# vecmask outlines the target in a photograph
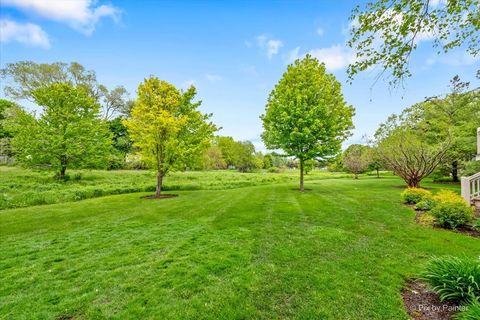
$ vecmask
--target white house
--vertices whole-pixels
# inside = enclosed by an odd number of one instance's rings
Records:
[[[468,177],[462,177],[461,182],[461,193],[463,198],[470,204],[475,204],[476,208],[480,208],[480,172]],[[480,128],[477,128],[477,154],[475,158],[476,161],[480,161]]]

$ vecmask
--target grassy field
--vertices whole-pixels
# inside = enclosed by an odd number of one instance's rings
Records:
[[[180,189],[178,198],[159,200],[140,199],[147,192],[118,195],[67,203],[0,211],[0,318],[11,319],[278,319],[407,319],[400,292],[406,277],[414,276],[420,272],[428,258],[434,255],[478,256],[480,248],[479,240],[449,231],[424,228],[414,223],[414,212],[401,204],[399,196],[402,182],[396,178],[333,179],[323,175],[311,175],[305,187],[313,189],[302,194],[294,190],[297,185],[287,173],[271,181],[263,181],[257,175],[250,184],[225,182],[231,189],[221,190],[214,185],[190,191]],[[209,180],[198,172],[198,180]],[[437,189],[445,186],[427,185]],[[217,173],[219,178],[229,173]]]
[[[155,191],[156,180],[154,171],[139,171],[129,170],[111,171],[89,170],[73,170],[69,172],[70,180],[66,182],[55,180],[51,171],[34,171],[13,167],[0,166],[0,209],[15,208],[75,201],[115,194],[122,194],[136,192]],[[188,172],[178,172],[168,175],[165,181],[164,190],[218,190],[266,184],[292,182],[298,180],[298,172],[294,170],[289,170],[281,174],[260,172],[256,173],[241,173],[234,171]],[[348,176],[344,174],[315,171],[306,176],[306,180]]]

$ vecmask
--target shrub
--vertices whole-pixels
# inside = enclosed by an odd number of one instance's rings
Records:
[[[439,225],[445,228],[450,228],[454,229],[465,225],[472,221],[473,217],[473,209],[469,207],[466,203],[462,202],[463,203],[440,203],[435,206],[430,212],[436,219]]]
[[[436,222],[436,219],[432,214],[428,213],[424,213],[426,214],[422,214],[418,219],[419,224],[426,226],[432,227],[434,226]]]
[[[476,320],[480,319],[480,302],[476,301],[466,306],[466,310],[465,310],[461,312],[456,316],[455,317],[456,320]]]
[[[415,204],[421,201],[425,198],[429,198],[432,195],[430,191],[424,189],[418,188],[406,188],[401,194],[402,200],[403,198],[404,203],[411,204]]]
[[[478,172],[480,172],[480,161],[470,161],[465,163],[464,168],[462,171],[462,176],[470,176]]]
[[[280,169],[277,167],[270,167],[268,170],[269,173],[280,173]]]
[[[433,258],[428,264],[424,273],[420,276],[432,286],[434,291],[439,295],[442,301],[447,300],[457,302],[466,303],[480,299],[480,261],[471,259],[460,259],[456,257],[446,256],[447,257]]]
[[[419,202],[415,205],[415,209],[418,210],[422,210],[427,211],[432,209],[435,207],[436,203],[432,198],[425,198]]]
[[[438,203],[458,203],[465,204],[465,202],[463,198],[457,193],[451,190],[440,190],[438,193],[433,196],[433,200]]]
[[[473,227],[474,230],[480,231],[480,218],[479,218],[477,219],[476,219],[472,227]]]

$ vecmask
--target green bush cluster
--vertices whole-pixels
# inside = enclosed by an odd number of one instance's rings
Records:
[[[474,217],[473,210],[464,200],[462,197],[452,190],[440,190],[437,194],[433,195],[427,190],[415,188],[407,188],[402,193],[402,198],[405,203],[411,204],[415,203],[415,209],[429,212],[425,219],[420,219],[422,224],[429,225],[437,225],[444,228],[453,229],[465,226],[471,223]],[[476,223],[479,224],[478,220]]]
[[[436,203],[432,198],[426,198],[420,201],[415,205],[415,209],[418,210],[427,211],[431,210],[435,207]]]
[[[401,194],[402,200],[403,198],[404,203],[409,204],[416,204],[424,199],[432,196],[431,192],[427,190],[420,188],[406,188]]]
[[[442,301],[450,301],[467,306],[466,310],[459,314],[458,319],[480,319],[480,289],[480,259],[462,259],[450,256],[435,258],[430,261],[420,277],[425,280],[431,285],[433,289],[440,297]]]
[[[477,301],[467,305],[466,310],[459,313],[455,318],[457,320],[479,320],[480,318],[480,302]]]
[[[438,203],[431,211],[431,213],[436,219],[437,224],[442,227],[450,229],[455,229],[459,227],[464,226],[471,222],[473,219],[473,209],[464,203]]]

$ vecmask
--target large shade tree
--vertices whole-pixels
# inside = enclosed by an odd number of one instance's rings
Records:
[[[107,123],[100,118],[100,105],[90,96],[84,87],[78,87],[65,83],[57,83],[36,89],[31,92],[34,102],[43,109],[38,117],[20,108],[11,109],[12,114],[8,117],[7,126],[13,133],[12,146],[16,154],[16,160],[25,165],[30,166],[47,165],[57,171],[57,176],[63,180],[66,176],[66,170],[70,167],[80,168],[85,167],[96,167],[105,168],[108,162],[108,157],[111,151],[111,136]]]
[[[342,142],[348,137],[353,126],[352,119],[355,110],[346,103],[342,93],[340,84],[333,75],[326,73],[325,65],[309,55],[303,59],[296,61],[289,66],[278,83],[270,94],[267,102],[265,114],[261,116],[263,123],[264,131],[261,136],[268,149],[282,149],[288,156],[292,156],[298,159],[300,164],[300,191],[304,191],[304,167],[305,161],[316,158],[327,158],[333,156],[340,151]]]
[[[171,171],[183,169],[196,162],[196,158],[201,156],[204,149],[208,147],[209,143],[217,129],[209,120],[212,114],[202,114],[198,109],[200,102],[192,102],[197,92],[193,86],[185,92],[180,92],[172,84],[151,76],[138,86],[137,98],[131,112],[131,117],[124,120],[134,144],[138,148],[143,160],[150,164],[157,171],[157,183],[155,197],[161,197],[162,186],[165,175]]]

